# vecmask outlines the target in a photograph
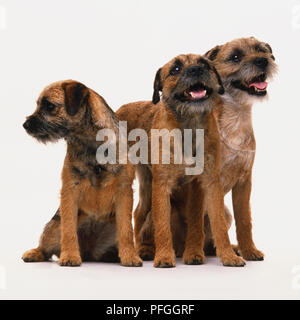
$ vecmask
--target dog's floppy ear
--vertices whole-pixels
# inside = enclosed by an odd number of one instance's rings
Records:
[[[161,76],[161,67],[157,72],[155,77],[154,84],[154,90],[152,100],[153,104],[157,104],[160,100],[160,91],[162,91]]]
[[[219,74],[215,67],[212,65],[211,64],[212,69],[215,74],[216,75],[219,86],[219,88],[218,92],[221,96],[222,95],[225,93],[225,89],[224,88],[223,83]]]
[[[221,96],[222,95],[225,93],[225,90],[220,76],[218,72],[213,64],[213,63],[208,60],[206,59],[208,58],[202,58],[202,62],[206,64],[208,68],[212,70],[215,74],[219,85],[219,89],[218,92]]]
[[[84,85],[78,82],[74,81],[66,83],[65,82],[62,86],[63,89],[65,94],[65,105],[66,111],[70,116],[74,116],[78,112],[80,108],[86,100],[89,95],[89,89]]]
[[[215,47],[207,52],[206,52],[204,56],[210,60],[213,61],[215,60],[220,50],[221,46],[217,46]]]
[[[273,51],[271,47],[268,43],[265,43],[265,45],[270,52],[271,53],[273,53]]]
[[[271,47],[268,43],[265,43],[265,47],[268,49],[271,54],[271,58],[275,61],[275,57],[274,57],[272,48]]]

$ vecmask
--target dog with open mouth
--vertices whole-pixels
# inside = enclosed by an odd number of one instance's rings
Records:
[[[252,125],[252,105],[256,102],[264,101],[267,96],[268,83],[276,73],[277,69],[274,56],[270,45],[252,37],[234,40],[223,45],[219,45],[208,51],[205,56],[214,63],[219,73],[225,88],[225,93],[222,97],[224,101],[218,121],[218,129],[221,141],[221,164],[220,177],[225,195],[232,190],[232,195],[237,232],[237,237],[239,246],[236,248],[245,260],[259,261],[264,259],[263,253],[256,248],[252,236],[252,228],[250,203],[252,170],[255,154],[255,140]],[[153,260],[155,251],[153,222],[151,213],[152,193],[152,174],[150,168],[144,165],[136,165],[135,169],[139,182],[139,203],[134,213],[135,227],[135,243],[142,260]],[[171,199],[171,205],[172,209],[171,222],[174,248],[178,257],[183,256],[187,231],[185,213],[186,199],[190,189],[184,187],[173,192]],[[156,110],[150,101],[146,102],[135,102],[120,108],[115,114],[120,120],[127,121],[129,130],[134,129],[139,121],[140,127],[147,127],[152,121]],[[204,218],[205,240],[205,254],[210,255],[216,255],[216,250],[207,213]],[[42,238],[46,238],[60,227],[60,220],[56,218],[55,225],[51,223],[51,228],[45,228]],[[225,213],[227,229],[231,226],[232,216],[229,209],[225,207]],[[160,83],[157,79],[154,103],[160,99],[159,95]],[[191,264],[203,263],[202,259],[186,259],[184,263]],[[203,92],[198,93],[193,91],[192,95],[201,97]],[[194,233],[200,232],[195,228]]]
[[[181,55],[173,59],[157,72],[154,84],[153,102],[137,102],[122,106],[117,112],[119,120],[127,120],[129,130],[140,128],[147,130],[149,138],[151,129],[167,129],[169,133],[174,129],[184,130],[185,129],[204,129],[204,169],[201,174],[191,175],[185,175],[186,164],[174,164],[172,157],[169,164],[161,164],[137,165],[136,169],[140,184],[140,188],[146,190],[146,195],[151,201],[150,205],[154,224],[155,252],[154,267],[175,267],[175,259],[170,222],[172,202],[175,194],[183,185],[192,185],[191,191],[186,196],[185,211],[188,228],[185,245],[184,260],[195,261],[199,264],[203,263],[205,259],[203,250],[204,242],[203,226],[204,208],[204,202],[212,222],[212,229],[216,243],[218,255],[225,266],[244,266],[243,258],[238,257],[232,249],[227,232],[227,226],[224,211],[223,191],[219,177],[220,163],[220,141],[217,126],[217,122],[212,110],[221,110],[223,102],[220,95],[224,93],[222,83],[213,63],[201,56],[189,54],[190,55]],[[140,172],[147,172],[151,180],[140,180]],[[171,148],[171,156],[176,146],[174,141]],[[135,223],[139,228],[139,221],[135,218]],[[159,152],[161,155],[162,149],[161,143]],[[139,201],[144,202],[143,196]]]
[[[223,97],[224,103],[218,118],[218,129],[221,140],[221,167],[220,176],[225,195],[232,190],[232,197],[238,244],[236,249],[245,260],[260,261],[264,259],[264,254],[256,248],[252,235],[252,229],[250,201],[252,178],[252,168],[255,156],[255,139],[252,124],[252,105],[256,102],[263,101],[267,95],[268,81],[272,79],[277,71],[277,67],[271,46],[252,37],[233,40],[223,45],[218,45],[205,54],[208,59],[214,62],[215,66],[221,77],[225,90]],[[151,213],[151,204],[149,188],[151,177],[148,172],[139,167],[139,179],[144,182],[140,188],[139,203],[134,215],[137,222],[135,228],[136,243],[141,257],[145,260],[153,259],[154,253],[153,227]],[[174,246],[178,256],[182,256],[184,249],[184,243],[186,236],[186,226],[184,214],[185,201],[188,190],[177,192],[173,200],[171,225],[172,224]],[[215,247],[208,215],[205,215],[205,254],[210,255],[215,255]],[[229,209],[225,207],[225,213],[229,229],[232,219]]]
[[[118,138],[118,124],[116,116],[101,96],[81,83],[71,80],[66,80],[53,83],[45,88],[38,98],[36,111],[28,117],[23,125],[29,135],[44,143],[64,139],[67,144],[67,151],[62,172],[62,182],[60,208],[45,228],[37,248],[25,252],[22,257],[25,262],[36,262],[47,261],[54,255],[59,256],[59,266],[78,266],[85,260],[107,261],[117,261],[119,257],[123,266],[142,267],[142,261],[137,254],[134,247],[132,223],[131,223],[133,200],[133,194],[132,185],[134,177],[134,170],[131,164],[98,164],[96,157],[98,147],[104,142],[96,141],[96,135],[100,129],[110,128]]]

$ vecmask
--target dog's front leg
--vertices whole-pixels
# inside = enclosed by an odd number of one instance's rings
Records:
[[[230,243],[227,229],[227,225],[224,212],[224,200],[223,189],[221,184],[218,178],[216,178],[206,185],[205,190],[205,201],[208,212],[209,217],[214,240],[216,247],[216,251],[217,255],[221,260],[224,266],[244,266],[245,264],[244,260],[236,255]]]
[[[59,265],[64,266],[79,266],[82,262],[80,254],[77,232],[78,216],[78,206],[79,190],[78,185],[74,184],[70,175],[69,166],[67,161],[65,161],[62,176],[62,180],[61,199],[60,204],[61,226],[61,252],[59,261]]]
[[[246,180],[241,183],[236,184],[232,190],[232,197],[233,205],[236,227],[237,238],[239,246],[239,250],[244,259],[252,261],[260,261],[264,259],[264,254],[257,249],[254,243],[252,236],[251,210],[250,205],[251,185],[252,187],[251,178],[251,174]]]
[[[142,261],[135,250],[133,238],[132,216],[133,202],[133,192],[130,184],[127,189],[124,191],[124,195],[122,199],[118,199],[116,209],[116,218],[118,234],[118,243],[119,255],[121,262],[122,266],[133,267],[138,267],[142,266]]]
[[[187,231],[184,254],[183,255],[183,260],[185,264],[194,265],[199,265],[205,263],[204,246],[204,241],[205,237],[204,232],[204,194],[198,181],[194,180],[188,185],[187,192],[187,202],[185,210],[186,214]]]
[[[152,185],[152,212],[154,225],[155,245],[156,250],[155,254],[154,265],[156,267],[165,268],[176,267],[175,258],[175,253],[173,248],[172,239],[171,227],[170,222],[171,208],[170,201],[170,186],[164,183],[159,179],[155,179],[154,175]]]

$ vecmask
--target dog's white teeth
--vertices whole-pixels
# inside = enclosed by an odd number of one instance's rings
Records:
[[[190,94],[193,99],[200,99],[206,96],[206,92],[207,94],[206,90],[200,90],[198,91],[191,91]]]

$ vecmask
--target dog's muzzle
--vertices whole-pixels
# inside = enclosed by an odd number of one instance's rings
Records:
[[[35,133],[39,130],[40,126],[40,122],[35,116],[31,116],[24,122],[23,126],[25,130],[29,133]]]
[[[205,67],[199,66],[192,66],[185,70],[185,72],[180,82],[178,88],[180,93],[176,95],[178,99],[185,102],[187,101],[192,102],[199,102],[204,100],[208,98],[212,93],[212,89],[205,85],[210,76],[209,71]]]

